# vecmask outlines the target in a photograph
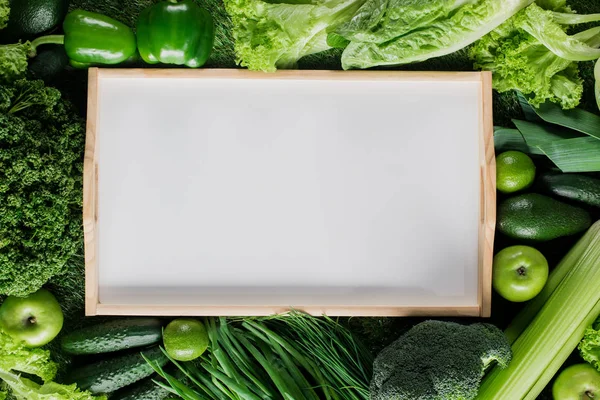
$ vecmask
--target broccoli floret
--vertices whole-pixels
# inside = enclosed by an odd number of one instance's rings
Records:
[[[509,343],[503,333],[493,325],[480,323],[467,326],[456,323],[439,321],[427,321],[417,325],[385,349],[375,358],[370,400],[467,400],[476,398],[481,380],[487,367],[495,361],[503,369],[509,364],[512,355]]]

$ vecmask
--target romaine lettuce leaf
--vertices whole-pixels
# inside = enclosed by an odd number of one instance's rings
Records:
[[[433,57],[437,57],[452,53],[469,45],[482,37],[497,27],[525,7],[533,2],[533,0],[476,0],[475,2],[462,5],[447,17],[441,18],[408,33],[383,43],[375,43],[356,41],[351,41],[342,54],[342,65],[344,69],[357,68],[366,68],[383,65],[397,65],[423,61]],[[415,2],[416,6],[427,2]]]
[[[572,9],[567,5],[567,0],[536,0],[536,4],[540,7],[546,10],[549,10],[557,12],[568,13],[573,13]]]
[[[410,0],[367,0],[365,4],[360,8],[352,19],[338,27],[335,32],[349,40],[374,43],[383,43],[412,31],[418,28],[425,27],[437,20],[443,18],[447,18],[449,14],[465,4],[473,3],[477,0],[432,0],[428,1]]]
[[[600,58],[600,50],[589,46],[574,36],[568,36],[563,27],[554,21],[552,12],[541,8],[534,4],[515,16],[514,24],[518,28],[528,33],[534,37],[542,44],[559,57],[573,61],[588,61]]]

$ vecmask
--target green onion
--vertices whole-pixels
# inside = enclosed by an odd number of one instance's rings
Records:
[[[535,399],[552,378],[580,341],[586,329],[596,318],[600,310],[600,222],[596,222],[558,267],[549,281],[549,288],[541,295],[540,300],[534,299],[532,305],[525,308],[513,324],[512,340],[513,360],[505,370],[494,368],[484,379],[477,399]],[[519,332],[528,319],[530,321],[527,326]]]
[[[298,313],[288,315],[264,318],[248,318],[230,322],[224,318],[209,318],[205,320],[210,344],[209,350],[199,360],[183,363],[170,359],[182,374],[182,380],[173,377],[157,365],[151,363],[152,368],[167,382],[160,385],[186,400],[368,400],[368,387],[372,364],[371,355],[356,341],[348,330],[329,318],[318,318]]]

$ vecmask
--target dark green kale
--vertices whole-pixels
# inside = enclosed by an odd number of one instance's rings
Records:
[[[20,80],[8,85],[0,85],[0,294],[23,296],[37,290],[53,276],[63,272],[70,258],[82,247],[82,176],[85,135],[84,123],[74,110],[70,103],[62,99],[59,91],[45,86],[42,81]]]

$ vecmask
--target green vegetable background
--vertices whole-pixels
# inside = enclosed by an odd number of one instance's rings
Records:
[[[64,261],[65,254],[76,253],[67,260],[62,273],[52,278],[47,286],[57,297],[65,313],[65,324],[63,332],[70,332],[84,322],[84,276],[83,239],[82,234],[72,233],[60,249],[54,249],[56,259]],[[422,319],[416,318],[353,318],[344,321],[370,348],[374,355]],[[216,31],[214,50],[204,67],[211,68],[236,68],[236,61],[231,20],[221,0],[195,1],[210,12],[214,19]],[[141,11],[159,0],[71,0],[70,10],[81,9],[105,14],[133,27]],[[72,101],[81,116],[85,116],[86,104],[87,70],[69,70],[61,73],[51,84],[59,89],[65,98]],[[473,62],[469,57],[469,48],[446,56],[411,65],[407,65],[393,69],[412,70],[473,71]],[[494,92],[494,124],[501,126],[512,126],[512,118],[524,119],[516,94],[511,91],[503,93]],[[341,69],[341,49],[333,49],[321,53],[307,56],[300,60],[298,69]],[[598,113],[594,94],[594,62],[579,62],[580,74],[584,82],[584,90],[580,107]],[[520,308],[519,304],[511,304],[494,294],[492,320],[484,320],[504,329]],[[550,244],[541,244],[537,247],[548,259],[550,265],[555,265],[581,235],[556,240]],[[600,13],[600,0],[570,0],[568,4],[580,14]],[[66,205],[59,201],[57,207],[69,207],[76,212],[59,214],[56,209],[55,218],[72,218],[71,222],[75,227],[80,225],[79,204]],[[66,368],[69,357],[62,353],[58,338],[48,347],[61,368]],[[67,185],[82,182],[76,181],[64,183],[72,192],[74,201],[81,198],[80,189]],[[570,29],[569,33],[573,34],[591,28],[595,24],[581,24]],[[68,160],[57,161],[58,171],[63,172]],[[74,113],[63,111],[63,118],[75,121]],[[508,238],[506,243],[497,241],[498,248],[512,244]],[[545,390],[540,399],[550,399],[551,395]],[[56,273],[58,269],[46,271],[48,275]],[[0,271],[0,288],[3,280],[3,271]],[[82,141],[73,143],[83,149]],[[464,323],[480,321],[460,319]],[[0,7],[0,27],[2,24],[2,11]],[[597,220],[600,215],[592,215],[592,220]],[[66,371],[58,370],[60,377]],[[48,93],[50,99],[54,93]],[[45,99],[45,104],[52,100]],[[23,286],[28,282],[23,279]]]

